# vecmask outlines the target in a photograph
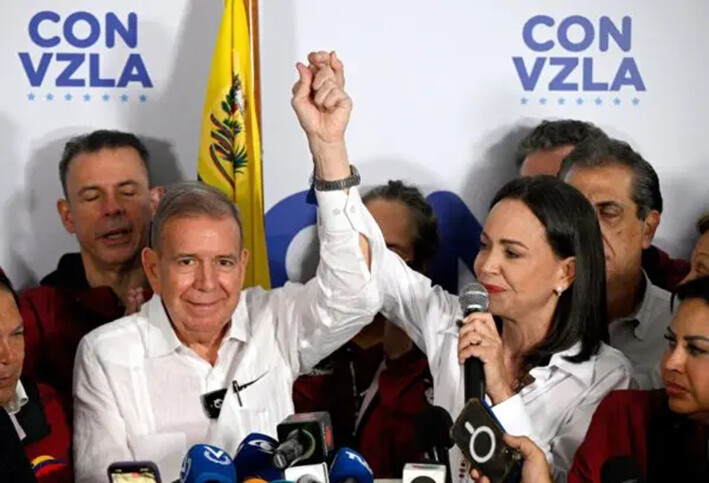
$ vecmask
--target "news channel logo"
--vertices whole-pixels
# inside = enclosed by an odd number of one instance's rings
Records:
[[[548,15],[535,15],[525,21],[521,30],[524,51],[512,57],[512,65],[522,91],[519,101],[521,105],[562,106],[585,106],[621,108],[625,106],[639,106],[646,87],[638,60],[632,55],[633,20],[629,15],[618,18],[608,16],[590,17],[574,15],[559,18]]]
[[[76,11],[65,14],[52,10],[44,10],[35,13],[29,18],[26,31],[30,41],[28,49],[18,52],[18,58],[27,82],[28,90],[26,97],[29,102],[45,101],[84,102],[100,101],[105,103],[115,101],[124,104],[131,102],[144,103],[148,101],[148,90],[153,88],[153,83],[147,66],[139,49],[139,18],[136,12],[118,13],[110,11],[100,15],[85,11]],[[115,49],[128,50],[124,57],[113,55]]]

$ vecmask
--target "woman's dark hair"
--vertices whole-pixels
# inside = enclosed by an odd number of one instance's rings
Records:
[[[675,292],[672,297],[671,302],[671,310],[674,310],[675,299],[682,301],[689,299],[698,299],[702,300],[709,305],[709,276],[704,276],[689,281],[682,284],[677,287]]]
[[[362,198],[365,205],[373,200],[380,199],[400,202],[409,208],[414,228],[413,241],[413,259],[410,265],[416,270],[422,270],[433,257],[438,250],[439,244],[438,223],[432,208],[418,188],[411,185],[407,185],[399,180],[389,180],[387,184],[374,187]]]
[[[575,279],[571,286],[561,294],[547,336],[534,349],[524,356],[524,366],[526,370],[539,366],[547,365],[552,355],[570,348],[578,342],[582,343],[579,353],[565,358],[570,362],[577,363],[585,361],[598,352],[601,342],[608,341],[608,330],[606,300],[605,260],[600,229],[594,208],[579,191],[557,178],[548,175],[516,179],[503,186],[494,197],[491,208],[504,199],[514,199],[523,202],[532,212],[545,228],[547,240],[555,255],[561,259],[575,256]]]

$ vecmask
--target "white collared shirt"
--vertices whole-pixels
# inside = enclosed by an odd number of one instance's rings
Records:
[[[381,300],[359,247],[360,215],[364,209],[356,189],[351,189],[348,196],[343,192],[318,193],[319,211],[320,261],[316,278],[305,285],[291,284],[268,292],[258,288],[244,290],[219,349],[217,362],[212,366],[179,341],[169,321],[160,297],[156,295],[137,313],[100,327],[84,337],[79,346],[74,369],[74,457],[77,482],[104,481],[108,464],[116,461],[151,460],[157,464],[165,481],[174,481],[178,476],[182,459],[192,444],[210,443],[227,450],[232,456],[243,438],[253,431],[276,436],[276,425],[293,411],[292,384],[295,378],[352,338],[378,312]],[[227,392],[217,420],[209,420],[200,395],[226,388]],[[252,384],[240,390],[239,398],[233,390],[234,381],[241,386]]]
[[[563,356],[577,354],[580,344],[554,355],[548,366],[535,368],[530,371],[535,380],[516,395],[491,409],[508,434],[529,436],[544,450],[552,466],[555,480],[565,482],[577,448],[583,440],[596,407],[609,391],[630,387],[632,369],[626,358],[617,350],[604,344],[598,353],[585,362],[574,364],[565,360]],[[464,370],[457,357],[458,330],[455,322],[463,318],[457,296],[448,293],[438,286],[432,287],[429,279],[411,269],[394,253],[386,249],[381,233],[373,219],[365,215],[366,233],[372,252],[371,270],[382,294],[384,305],[382,312],[385,317],[403,328],[414,342],[427,356],[434,381],[434,404],[447,409],[454,421],[464,407]],[[450,453],[451,470],[454,482],[468,480],[468,473],[462,469],[463,455],[455,446]]]
[[[632,364],[636,383],[640,389],[659,389],[664,387],[661,377],[660,365],[662,357],[668,345],[664,337],[673,317],[670,307],[671,293],[651,283],[644,271],[644,292],[642,301],[633,315],[612,321],[609,327],[611,345],[622,351]]]
[[[29,400],[21,380],[18,380],[13,397],[9,402],[9,403],[3,406],[10,418],[21,442],[27,435],[17,420],[16,414],[20,412],[23,406],[27,404]]]

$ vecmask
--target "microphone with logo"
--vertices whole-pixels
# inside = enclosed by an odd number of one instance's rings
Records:
[[[631,456],[617,456],[606,461],[601,468],[601,483],[645,483],[646,480],[640,467],[636,459]]]
[[[267,435],[259,433],[251,433],[241,442],[235,454],[234,462],[238,475],[238,483],[257,483],[258,479],[268,482],[282,479],[284,475],[282,471],[275,467],[272,460],[276,448],[279,444],[275,439]]]
[[[73,481],[71,466],[65,460],[54,458],[56,457],[45,455],[34,458],[31,462],[32,468],[38,481],[45,483],[54,482]]]
[[[297,481],[302,478],[311,478],[315,481],[327,483],[328,479],[328,474],[326,462],[334,446],[331,419],[328,412],[313,412],[309,413],[294,414],[288,417],[277,426],[279,444],[274,452],[273,459],[274,466],[284,471],[286,480]]]
[[[417,448],[424,453],[426,458],[425,462],[437,464],[443,466],[445,471],[445,482],[450,483],[452,481],[450,468],[449,453],[449,449],[454,445],[450,435],[450,431],[453,424],[450,414],[442,407],[429,405],[420,413],[415,422],[414,432]],[[414,467],[409,469],[413,471]]]
[[[373,483],[374,479],[373,472],[362,455],[349,448],[343,447],[336,454],[331,465],[329,477],[331,483]]]
[[[504,483],[514,481],[518,478],[522,459],[520,452],[507,446],[503,440],[504,430],[485,403],[485,379],[482,361],[474,357],[470,357],[465,362],[464,371],[465,405],[453,426],[451,433],[456,444],[475,468],[488,477],[491,483]],[[489,296],[486,289],[480,283],[470,283],[461,290],[459,301],[464,317],[476,312],[487,312],[489,304]]]
[[[226,451],[218,447],[206,444],[196,444],[191,447],[184,459],[180,474],[180,483],[237,483],[237,473],[232,459]]]
[[[485,397],[485,378],[482,361],[475,357],[469,357],[464,364],[464,381],[465,401],[475,398],[483,401]],[[489,301],[489,295],[485,287],[478,283],[471,283],[464,286],[459,295],[459,302],[464,318],[473,313],[488,311]]]

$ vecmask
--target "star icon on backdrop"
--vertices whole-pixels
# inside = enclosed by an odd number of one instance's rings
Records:
[[[637,98],[632,99],[632,102],[634,106],[637,106],[641,100],[636,97]]]
[[[147,96],[143,94],[139,96],[139,99],[141,103],[145,103],[147,100]]]
[[[558,104],[560,105],[564,105],[565,103],[565,99],[563,98],[559,98],[558,100]]]
[[[613,102],[617,106],[621,104],[621,100],[619,98],[615,98]]]
[[[582,98],[578,98],[576,101],[576,104],[579,105],[583,105],[584,101]]]
[[[30,93],[27,95],[27,99],[30,101],[34,101],[35,97],[36,96],[32,93]]]
[[[527,105],[528,101],[528,99],[524,97],[522,99],[521,97],[520,103],[523,105]]]
[[[129,96],[127,94],[123,94],[121,97],[121,99],[123,103],[127,103],[128,102]]]
[[[546,105],[547,101],[547,99],[545,98],[540,98],[539,103],[542,105]]]
[[[102,98],[104,102],[108,102],[110,98],[110,95],[106,94],[105,93],[102,97]]]
[[[54,96],[50,93],[46,95],[47,102],[48,101],[52,101],[54,98]]]
[[[64,99],[67,101],[71,101],[72,99],[72,95],[68,93],[64,96]]]
[[[595,100],[595,104],[598,106],[600,106],[602,103],[602,99],[600,98],[596,98]]]

